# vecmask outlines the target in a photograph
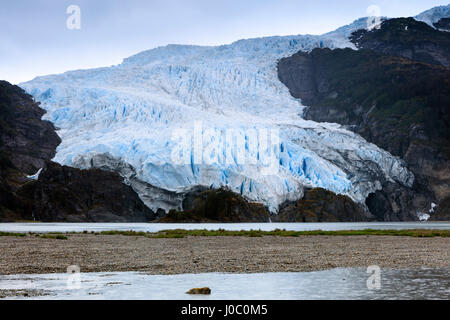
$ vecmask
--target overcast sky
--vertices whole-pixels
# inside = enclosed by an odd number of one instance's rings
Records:
[[[319,34],[331,31],[360,17],[366,16],[366,9],[373,3],[381,8],[381,15],[391,17],[412,16],[437,5],[445,5],[449,1],[429,0],[382,0],[378,1],[352,0],[159,0],[20,0],[11,1],[0,0],[0,78],[15,83],[30,80],[36,76],[63,72],[68,70],[106,66],[120,63],[122,59],[138,52],[171,43],[208,45],[227,44],[239,39],[274,35],[311,34]],[[66,13],[68,5],[78,5],[81,10],[81,30],[69,30],[65,24],[70,15]]]

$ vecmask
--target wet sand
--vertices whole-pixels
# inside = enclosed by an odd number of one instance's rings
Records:
[[[69,265],[79,265],[82,272],[101,272],[142,271],[151,274],[171,274],[217,272],[255,273],[264,272],[295,272],[325,270],[340,267],[366,267],[370,265],[377,265],[383,268],[450,267],[450,238],[420,238],[397,236],[311,236],[289,237],[268,236],[258,237],[189,237],[178,239],[171,238],[153,239],[135,236],[82,234],[68,234],[68,240],[52,239],[44,239],[32,236],[20,237],[0,236],[0,274],[64,273]]]

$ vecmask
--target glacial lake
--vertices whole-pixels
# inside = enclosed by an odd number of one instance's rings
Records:
[[[450,222],[375,222],[369,223],[365,222],[355,223],[257,223],[157,223],[49,223],[34,222],[30,223],[0,223],[0,231],[7,232],[81,232],[85,230],[89,231],[128,230],[148,232],[157,232],[161,230],[174,229],[204,229],[213,230],[222,229],[234,231],[245,230],[256,230],[271,231],[275,229],[284,229],[294,231],[323,230],[324,231],[349,230],[376,229],[435,229],[450,230]]]
[[[216,273],[169,275],[152,275],[136,272],[92,273],[80,273],[76,279],[73,275],[65,274],[18,275],[0,275],[0,290],[39,290],[38,295],[6,297],[6,299],[163,299],[205,299],[218,300],[241,299],[269,300],[276,299],[308,300],[313,299],[450,299],[450,269],[380,269],[380,288],[368,288],[367,282],[370,275],[362,268],[338,268],[332,270],[313,272],[244,274]],[[211,288],[211,295],[189,295],[185,293],[188,289],[204,286]]]

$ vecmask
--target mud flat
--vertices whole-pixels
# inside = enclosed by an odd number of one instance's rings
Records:
[[[54,236],[31,235],[19,236],[0,236],[0,274],[24,274],[65,273],[69,265],[78,265],[82,272],[103,272],[140,271],[152,274],[174,274],[220,272],[247,273],[317,271],[337,268],[366,267],[370,265],[377,265],[383,268],[450,268],[450,237],[431,237],[392,236],[376,235],[313,235],[287,236],[187,236],[180,238],[155,238],[139,235],[77,233]]]

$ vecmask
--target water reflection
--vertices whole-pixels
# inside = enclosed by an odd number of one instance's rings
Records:
[[[29,297],[33,299],[225,299],[255,299],[259,300],[282,299],[440,299],[450,299],[450,269],[405,269],[401,270],[381,269],[381,288],[377,290],[371,290],[367,288],[367,280],[369,276],[364,268],[341,268],[331,270],[315,272],[286,273],[236,274],[210,273],[202,274],[154,275],[132,272],[110,273],[93,273],[81,274],[81,284],[78,289],[67,289],[68,274],[36,275],[20,275],[0,276],[0,290],[16,290],[20,289],[35,290],[42,290],[49,295],[45,296]],[[208,286],[213,290],[211,296],[191,296],[184,293],[190,288]]]

